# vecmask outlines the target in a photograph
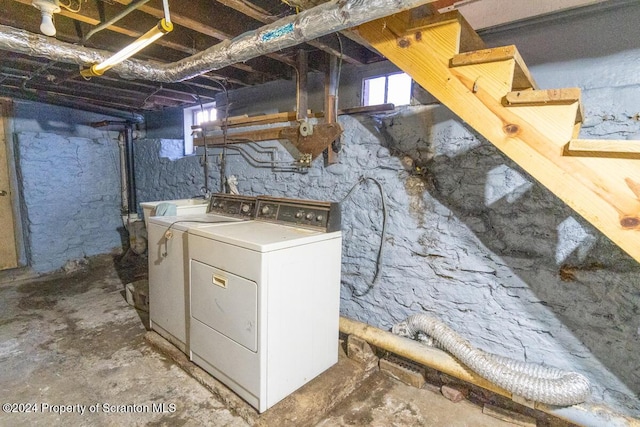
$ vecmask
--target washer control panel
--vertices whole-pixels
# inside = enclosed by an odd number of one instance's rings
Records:
[[[329,232],[340,230],[340,211],[337,203],[308,200],[289,199],[259,196],[257,202],[256,219],[266,221],[281,223],[285,225],[293,225],[307,228],[311,228]]]
[[[216,193],[211,196],[207,212],[220,214],[250,219],[254,218],[257,201],[255,197]]]

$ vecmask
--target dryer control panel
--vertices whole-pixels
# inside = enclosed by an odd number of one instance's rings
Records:
[[[252,219],[255,215],[255,210],[257,201],[255,197],[235,195],[220,193],[216,193],[211,196],[207,212],[243,218],[248,219]]]
[[[257,202],[256,215],[256,219],[266,221],[307,228],[311,228],[328,232],[337,231],[341,229],[341,220],[339,207],[339,203],[295,199],[279,198],[263,196],[259,196]]]

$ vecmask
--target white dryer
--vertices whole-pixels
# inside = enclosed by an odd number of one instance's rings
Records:
[[[190,340],[192,360],[229,387],[262,413],[267,409],[321,373],[337,362],[341,255],[341,237],[338,204],[258,197],[255,221],[216,227],[199,227],[188,230],[191,277]]]
[[[189,355],[189,251],[187,233],[190,228],[220,226],[250,220],[254,214],[256,200],[252,197],[236,196],[215,193],[210,200],[207,214],[176,216],[157,216],[149,218],[148,241],[149,252],[148,256],[149,268],[149,305],[150,327],[185,353]]]

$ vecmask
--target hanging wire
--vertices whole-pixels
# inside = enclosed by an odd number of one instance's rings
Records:
[[[227,137],[227,123],[229,112],[229,96],[227,87],[224,84],[217,80],[212,80],[221,87],[225,94],[225,112],[222,129],[223,131],[223,139],[220,169],[220,191],[224,192],[225,179],[226,175],[226,159]],[[205,192],[209,195],[208,174],[208,167],[209,161],[208,146],[206,137],[206,133],[203,128],[202,133],[204,152],[204,156]],[[204,107],[200,95],[195,89],[195,88],[188,84],[183,82],[183,84],[189,88],[195,95],[200,106],[201,111],[204,117]]]
[[[158,93],[163,90],[163,86],[162,83],[161,83],[158,88],[157,88],[152,92],[144,99],[142,103],[141,108],[145,108],[144,107],[151,97],[152,97]]]
[[[354,191],[367,181],[373,182],[378,188],[380,193],[382,208],[383,219],[379,247],[375,265],[374,276],[371,282],[363,292],[358,292],[354,285],[347,283],[353,295],[357,297],[362,297],[368,294],[374,287],[377,284],[381,270],[383,254],[384,243],[386,239],[386,228],[388,216],[386,201],[386,197],[381,183],[372,177],[361,176],[358,181],[354,184],[344,197],[339,201],[341,203],[350,198]]]
[[[59,2],[59,5],[64,8],[68,10],[73,13],[77,13],[80,12],[81,8],[81,2],[79,1],[77,1],[77,7],[75,8],[72,7],[72,2],[73,1],[69,0],[70,1],[66,4],[62,2]]]

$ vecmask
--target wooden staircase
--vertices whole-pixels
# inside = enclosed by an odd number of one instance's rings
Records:
[[[633,141],[583,141],[577,139],[584,118],[578,88],[545,90],[539,89],[515,46],[509,46],[487,49],[481,39],[457,11],[426,17],[416,17],[413,10],[358,26],[356,31],[376,49],[514,161],[633,257],[640,262],[640,162],[633,159],[640,157],[640,144]]]

